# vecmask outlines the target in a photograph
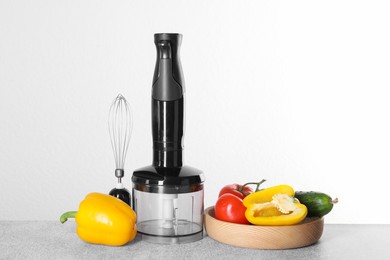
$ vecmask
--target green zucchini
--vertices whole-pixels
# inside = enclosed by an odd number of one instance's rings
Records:
[[[334,204],[338,202],[337,198],[333,200],[330,196],[324,193],[320,192],[308,191],[310,192],[300,191],[296,191],[294,197],[298,199],[300,203],[304,204],[307,207],[308,211],[307,217],[320,217],[324,216],[329,213],[332,209]]]

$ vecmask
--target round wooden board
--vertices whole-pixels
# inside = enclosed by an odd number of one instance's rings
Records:
[[[208,236],[222,243],[245,248],[264,249],[287,249],[303,247],[316,243],[320,238],[323,232],[324,222],[324,218],[307,218],[299,224],[287,226],[263,226],[236,224],[218,220],[215,217],[214,207],[210,207],[205,210],[205,226]]]

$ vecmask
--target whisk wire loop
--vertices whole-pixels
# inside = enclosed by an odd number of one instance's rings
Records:
[[[124,165],[126,156],[128,150],[130,138],[131,138],[132,124],[131,107],[123,96],[120,93],[113,101],[110,108],[109,113],[109,120],[108,124],[110,136],[111,144],[114,153],[116,168],[119,169],[124,169]]]

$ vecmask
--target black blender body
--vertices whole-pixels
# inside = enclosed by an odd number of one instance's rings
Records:
[[[179,51],[182,38],[182,34],[154,34],[154,40],[157,51],[157,60],[153,79],[152,96],[152,125],[153,147],[153,164],[134,171],[132,179],[133,185],[133,207],[137,214],[138,231],[146,241],[161,243],[178,243],[195,241],[203,238],[203,187],[204,177],[203,172],[195,168],[183,165],[183,145],[185,108],[184,103],[185,89]]]

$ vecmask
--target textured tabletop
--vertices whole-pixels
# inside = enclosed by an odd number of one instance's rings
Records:
[[[325,225],[324,232],[318,243],[308,247],[290,250],[257,250],[240,248],[222,244],[206,236],[202,240],[192,243],[176,245],[166,245],[152,244],[141,241],[139,237],[127,245],[120,247],[114,247],[88,244],[78,238],[75,231],[76,225],[72,220],[64,224],[52,221],[0,221],[0,259],[108,259],[112,260],[127,259],[311,259],[370,259],[390,259],[390,225]]]

